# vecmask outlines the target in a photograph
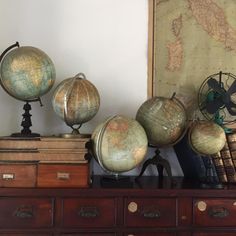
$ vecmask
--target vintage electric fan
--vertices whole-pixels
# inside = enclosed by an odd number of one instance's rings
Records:
[[[198,97],[198,105],[201,112],[206,119],[209,120],[215,121],[217,124],[222,125],[228,124],[236,121],[236,118],[233,116],[236,116],[236,76],[230,73],[219,72],[219,73],[214,74],[207,77],[200,87]],[[227,133],[227,128],[226,131]]]
[[[198,97],[198,103],[199,109],[203,115],[207,120],[213,121],[219,125],[224,129],[225,133],[231,133],[232,129],[229,128],[229,124],[234,123],[236,120],[235,115],[236,117],[236,76],[230,73],[224,73],[220,71],[220,72],[209,76],[206,78],[200,87]],[[206,186],[211,186],[215,184],[213,180],[208,176],[206,176]],[[212,168],[212,163],[211,158],[209,158],[208,169],[208,173]]]

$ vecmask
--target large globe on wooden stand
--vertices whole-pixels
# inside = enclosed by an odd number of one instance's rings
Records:
[[[8,94],[17,99],[24,101],[32,101],[36,100],[40,97],[48,92],[52,87],[55,81],[55,69],[53,63],[46,53],[39,49],[34,47],[26,46],[22,46],[24,47],[19,47],[12,50],[6,54],[1,63],[0,72],[0,80],[2,86]]]
[[[215,154],[221,150],[224,146],[226,142],[226,137],[225,132],[223,128],[217,124],[211,121],[195,121],[189,131],[189,143],[192,149],[196,152],[203,155],[211,155]]]
[[[139,123],[143,126],[147,134],[148,140],[151,145],[157,147],[161,147],[169,145],[172,145],[178,141],[182,137],[184,132],[186,129],[187,121],[187,117],[186,112],[182,104],[175,98],[153,97],[143,103],[140,107],[137,112],[136,118]]]
[[[78,128],[73,127],[79,124],[79,127],[84,123],[90,120],[95,116],[99,109],[100,103],[100,97],[97,89],[90,81],[86,79],[85,75],[83,73],[79,73],[79,74],[71,78],[66,79],[61,82],[56,88],[53,95],[52,102],[53,108],[56,114],[69,126],[73,129],[73,133],[64,136],[75,137],[79,135]]]
[[[117,174],[131,170],[139,165],[143,160],[147,151],[147,143],[148,143],[146,134],[142,126],[135,120],[121,115],[117,115],[108,119],[97,126],[92,135],[93,149],[95,154],[95,158],[103,169],[108,172],[115,174]]]

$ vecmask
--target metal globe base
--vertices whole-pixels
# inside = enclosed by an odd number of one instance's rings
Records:
[[[82,125],[82,124],[77,128],[73,128],[75,127],[69,126],[72,128],[72,132],[71,133],[67,133],[61,134],[59,135],[63,138],[89,138],[92,136],[89,134],[81,134],[79,131],[79,130]]]
[[[158,149],[156,149],[155,153],[157,154],[153,156],[153,157],[144,162],[142,169],[137,179],[142,176],[146,169],[149,165],[155,165],[157,169],[158,173],[158,177],[160,181],[162,181],[164,176],[163,175],[163,171],[165,168],[167,175],[168,179],[171,183],[172,181],[172,176],[171,167],[168,161],[161,156],[160,154],[160,150]]]

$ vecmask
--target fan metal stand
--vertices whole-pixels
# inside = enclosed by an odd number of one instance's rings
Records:
[[[155,165],[157,169],[158,173],[158,177],[160,181],[163,181],[163,176],[164,178],[163,172],[165,168],[167,175],[169,181],[172,182],[172,174],[171,167],[168,161],[161,156],[160,154],[160,150],[158,149],[156,149],[155,153],[157,154],[153,156],[153,157],[144,162],[143,166],[142,167],[141,171],[139,175],[136,179],[140,178],[143,174],[148,166],[151,165]]]

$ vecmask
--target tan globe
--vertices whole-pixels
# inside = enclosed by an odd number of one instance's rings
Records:
[[[139,123],[143,126],[147,134],[148,140],[151,145],[158,147],[166,146],[167,145],[171,145],[177,142],[181,138],[183,133],[186,129],[187,121],[187,115],[183,106],[176,98],[153,97],[142,104],[137,113],[136,118]]]
[[[108,172],[113,173],[119,173],[128,171],[134,168],[142,162],[145,157],[147,150],[147,145],[148,143],[146,134],[142,126],[135,120],[124,116],[119,115],[110,118],[105,121],[96,127],[92,135],[93,147],[96,159],[102,168]]]
[[[63,80],[56,88],[53,95],[52,102],[53,108],[55,112],[59,117],[65,121],[67,125],[71,126],[84,123],[88,121],[94,117],[99,110],[100,102],[100,97],[98,91],[94,85],[90,81],[86,79],[85,74],[80,73],[74,77]]]
[[[210,155],[214,154],[218,152],[224,147],[226,140],[225,132],[223,128],[217,124],[213,122],[209,121],[195,121],[189,132],[189,143],[193,150],[198,153],[204,155]]]

